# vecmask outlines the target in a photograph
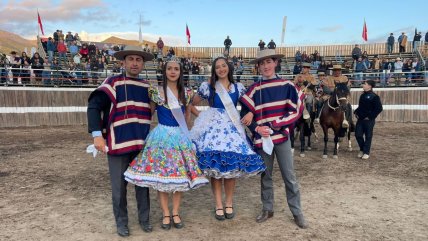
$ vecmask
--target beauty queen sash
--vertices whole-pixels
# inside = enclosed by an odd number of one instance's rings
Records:
[[[167,87],[167,92],[168,104],[175,119],[178,123],[180,128],[183,132],[185,135],[189,137],[189,131],[186,123],[185,118],[180,105],[179,104],[178,100],[169,87]]]
[[[245,141],[246,139],[246,134],[243,126],[240,121],[240,116],[231,98],[226,90],[223,86],[219,81],[217,81],[215,86],[217,94],[219,95],[220,99],[222,102],[229,117],[241,136]],[[236,88],[235,91],[239,91]]]

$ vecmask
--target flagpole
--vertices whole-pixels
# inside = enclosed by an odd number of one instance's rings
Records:
[[[39,38],[40,30],[39,22],[37,21],[37,25],[36,23],[37,29],[37,35]],[[40,19],[39,18],[39,14],[38,9],[37,7],[37,20]]]

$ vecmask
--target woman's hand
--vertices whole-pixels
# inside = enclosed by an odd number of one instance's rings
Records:
[[[253,119],[254,115],[252,112],[248,112],[241,120],[241,123],[247,126],[249,126],[251,123]]]

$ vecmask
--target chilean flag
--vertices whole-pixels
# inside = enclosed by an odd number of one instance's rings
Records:
[[[364,21],[363,29],[362,36],[363,40],[366,41],[368,40],[367,28],[365,20]]]
[[[38,23],[41,30],[42,35],[44,35],[44,32],[42,23],[41,18],[38,11],[37,10],[38,18]]]
[[[188,27],[186,23],[186,33],[187,41],[189,45],[191,44],[190,37],[191,39],[191,35]]]

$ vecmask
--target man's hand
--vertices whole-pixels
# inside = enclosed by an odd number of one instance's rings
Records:
[[[248,112],[241,120],[241,123],[247,126],[249,126],[251,123],[253,119],[254,114],[252,112]]]
[[[260,134],[262,137],[266,137],[270,136],[272,130],[267,126],[259,126],[256,128],[256,132]]]
[[[97,150],[101,152],[106,153],[106,144],[104,138],[101,136],[97,137],[95,137],[94,140],[94,145]]]

